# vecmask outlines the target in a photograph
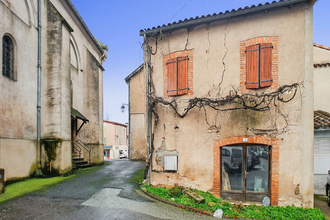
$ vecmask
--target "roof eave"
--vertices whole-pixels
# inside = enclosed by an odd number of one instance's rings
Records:
[[[125,78],[126,83],[128,84],[131,78],[133,77],[144,68],[144,63],[142,64],[137,68],[129,75]]]
[[[191,20],[187,21],[183,21],[183,22],[164,26],[148,30],[141,30],[140,32],[140,36],[147,35],[151,35],[160,32],[165,32],[187,27],[191,26],[195,26],[206,23],[209,23],[226,19],[245,15],[269,10],[278,8],[292,6],[303,2],[312,1],[310,0],[289,0],[285,1],[281,1],[274,4],[269,4],[246,9],[237,10],[233,12],[229,12],[208,17]],[[314,4],[316,1],[318,0],[314,0]]]
[[[90,30],[84,21],[75,7],[71,1],[72,0],[63,0],[61,1],[65,1],[71,9],[74,14],[85,30],[97,48],[102,55],[104,52],[104,51],[101,46],[97,41],[97,40],[91,32]]]

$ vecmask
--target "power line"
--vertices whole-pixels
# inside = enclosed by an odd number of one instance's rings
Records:
[[[181,9],[171,17],[167,23],[168,23],[176,16],[190,3],[191,3],[192,0],[190,0],[182,7],[181,8]]]

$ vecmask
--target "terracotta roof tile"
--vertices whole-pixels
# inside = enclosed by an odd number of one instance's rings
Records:
[[[330,47],[329,47],[319,44],[314,43],[313,46],[323,49],[328,50],[330,51]]]
[[[316,110],[318,111],[314,111],[314,129],[330,129],[330,113],[320,110]]]
[[[318,64],[313,64],[313,65],[315,68],[320,67],[325,67],[330,66],[330,63],[316,63]]]
[[[233,9],[222,12],[199,16],[184,19],[183,21],[181,20],[172,23],[164,24],[161,26],[154,27],[140,30],[140,34],[141,36],[145,34],[149,35],[150,34],[154,34],[163,31],[171,30],[180,28],[185,27],[193,26],[204,23],[208,23],[213,22],[218,20],[227,19],[231,17],[239,16],[258,12],[267,11],[274,8],[285,7],[292,7],[293,5],[308,1],[309,0],[280,0],[276,1],[272,1],[271,3],[267,2],[265,4],[261,4],[249,6],[245,6],[244,8]]]

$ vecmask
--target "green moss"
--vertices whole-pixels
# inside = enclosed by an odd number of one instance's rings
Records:
[[[264,112],[249,110],[234,110],[236,111],[232,111],[230,116],[231,118],[230,122],[231,121],[236,122],[240,124],[245,127],[248,127],[253,128],[261,124],[267,123],[269,111],[265,112]]]
[[[41,141],[41,144],[45,145],[44,146],[45,151],[48,158],[49,163],[50,162],[56,159],[56,153],[58,146],[59,143],[62,143],[62,140],[58,139],[46,139]]]

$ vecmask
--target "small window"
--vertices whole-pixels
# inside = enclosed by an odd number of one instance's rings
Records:
[[[2,72],[3,76],[7,77],[13,80],[16,80],[14,69],[14,43],[12,39],[8,36],[6,34],[3,38],[2,49]]]
[[[262,43],[260,44],[252,45],[247,47],[246,50],[246,88],[252,89],[256,89],[271,86],[273,81],[272,76],[272,48],[273,48],[271,43]]]
[[[183,95],[188,93],[188,60],[189,60],[188,56],[184,56],[186,57],[179,57],[171,59],[170,58],[166,64],[167,66],[167,77],[168,75],[167,82],[167,90],[168,96],[174,96]]]

